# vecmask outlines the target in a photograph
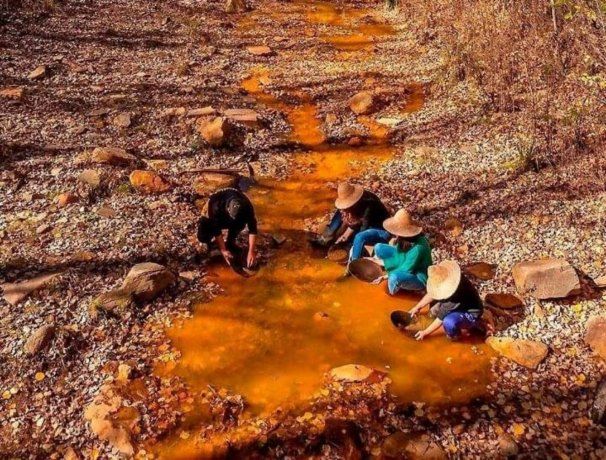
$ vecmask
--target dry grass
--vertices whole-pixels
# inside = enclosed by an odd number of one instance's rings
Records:
[[[563,156],[577,153],[604,144],[605,131],[603,122],[606,109],[606,0],[474,0],[400,0],[399,8],[418,29],[422,41],[439,40],[445,49],[443,79],[437,84],[445,91],[463,79],[473,84],[481,93],[486,113],[504,114],[518,132],[521,155],[536,167],[556,162]]]

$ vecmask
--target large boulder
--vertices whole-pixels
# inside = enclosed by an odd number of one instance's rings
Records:
[[[52,273],[43,275],[24,281],[13,283],[5,283],[0,286],[3,292],[3,297],[10,305],[16,305],[35,291],[40,289],[47,285],[59,275],[58,273]]]
[[[132,186],[140,192],[148,194],[155,194],[167,192],[171,189],[171,185],[156,172],[147,170],[135,170],[130,174],[129,179]]]
[[[349,101],[349,106],[351,110],[355,113],[359,115],[363,115],[371,113],[373,111],[375,103],[372,93],[366,91],[362,91],[353,96]]]
[[[91,154],[91,158],[93,162],[112,165],[115,166],[129,166],[136,162],[137,158],[133,155],[120,148],[108,147],[96,147]]]
[[[602,358],[606,360],[606,317],[594,316],[587,321],[584,339],[586,344],[597,354]]]
[[[547,355],[549,350],[547,346],[541,342],[529,340],[509,338],[510,337],[489,337],[486,341],[493,349],[503,356],[525,367],[534,369],[544,360]]]
[[[512,273],[518,292],[523,295],[527,294],[539,299],[565,298],[570,295],[580,292],[580,282],[577,274],[573,267],[565,260],[559,259],[541,259],[543,260],[526,261],[516,264],[513,268]]]
[[[24,345],[24,349],[25,353],[29,356],[35,356],[41,351],[49,345],[55,334],[55,324],[47,324],[40,327],[33,332],[29,337]]]
[[[524,305],[523,301],[518,297],[514,295],[506,293],[490,293],[486,295],[485,301],[489,304],[499,308],[507,310],[514,309],[522,308]]]
[[[151,301],[176,281],[175,275],[165,267],[159,264],[153,263],[141,263],[132,267],[124,281],[121,289],[130,293],[134,299],[140,302]]]

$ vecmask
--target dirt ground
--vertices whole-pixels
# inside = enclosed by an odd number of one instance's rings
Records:
[[[606,368],[582,340],[588,318],[604,314],[604,293],[591,281],[605,274],[606,158],[598,151],[536,171],[523,164],[507,115],[485,115],[480,95],[463,81],[446,90],[436,83],[445,58],[439,43],[425,41],[407,26],[406,18],[368,1],[341,5],[378,37],[370,43],[352,44],[334,36],[352,36],[345,16],[297,2],[254,2],[249,12],[227,15],[221,2],[192,1],[48,1],[46,9],[3,11],[0,17],[0,89],[23,88],[22,96],[0,92],[0,282],[13,283],[51,272],[60,275],[15,306],[0,299],[0,458],[111,458],[120,455],[117,442],[98,439],[83,414],[105,384],[116,385],[121,407],[111,433],[127,433],[133,456],[152,457],[157,442],[195,432],[209,447],[198,456],[388,458],[407,442],[392,433],[405,433],[442,454],[454,457],[605,458],[606,430],[589,419],[589,409]],[[379,138],[393,149],[393,158],[359,180],[395,207],[407,206],[431,233],[437,260],[456,257],[463,265],[481,261],[497,266],[494,278],[479,282],[481,294],[515,291],[510,269],[517,261],[547,257],[565,257],[582,276],[583,294],[560,301],[526,300],[523,314],[499,335],[542,341],[549,347],[549,356],[532,371],[503,358],[493,359],[494,378],[485,397],[457,407],[397,404],[384,381],[347,385],[331,382],[302,414],[276,413],[262,419],[245,414],[243,397],[213,388],[196,395],[178,377],[160,378],[153,371],[157,363],[180,359],[163,331],[175,321],[191,316],[194,305],[220,294],[220,287],[207,273],[204,250],[194,239],[198,214],[191,170],[229,167],[245,172],[247,160],[259,175],[281,178],[292,172],[292,156],[306,150],[304,137],[291,136],[293,107],[311,103],[327,144],[344,144],[355,138],[370,144]],[[134,263],[159,262],[181,276],[176,286],[148,304],[115,317],[95,314],[89,306],[99,294],[119,285]],[[217,110],[253,108],[261,117],[253,126],[237,122],[232,146],[211,148],[197,131],[201,119],[186,112],[209,106]],[[381,92],[381,105],[368,122],[359,118],[347,107],[350,96],[363,89]],[[170,186],[163,194],[140,193],[128,179],[134,168],[155,171]],[[44,352],[29,357],[22,349],[31,333],[46,324],[55,324],[54,337]],[[137,157],[127,165],[95,164],[89,153],[97,147],[118,147]],[[266,67],[272,76],[262,90],[273,97],[267,104],[241,83]],[[420,86],[425,100],[419,111],[403,114],[403,105]],[[270,235],[261,235],[261,258],[267,259],[275,248]],[[246,47],[269,45],[270,55],[254,55]],[[42,79],[27,76],[41,64],[47,67]],[[376,23],[392,25],[389,33],[377,32]],[[120,365],[128,365],[128,378],[120,378]],[[59,200],[69,192],[68,205]]]

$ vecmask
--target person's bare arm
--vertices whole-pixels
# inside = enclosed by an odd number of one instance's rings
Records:
[[[233,255],[232,254],[227,248],[222,234],[220,234],[215,237],[215,240],[224,259],[226,263],[230,266],[231,266],[231,259],[233,259]]]
[[[424,307],[429,305],[434,299],[428,294],[424,294],[426,295],[421,299],[419,301],[409,312],[412,316],[414,316],[421,311]]]
[[[348,227],[345,231],[335,242],[335,244],[343,243],[344,242],[348,241],[351,237],[353,235],[354,231],[352,228]]]
[[[423,330],[416,333],[415,338],[417,340],[422,340],[427,336],[431,334],[437,330],[442,326],[443,322],[443,321],[437,318],[427,327],[427,328]]]
[[[248,268],[252,267],[256,260],[256,243],[257,235],[255,234],[249,233],[249,246],[247,258],[247,264]]]

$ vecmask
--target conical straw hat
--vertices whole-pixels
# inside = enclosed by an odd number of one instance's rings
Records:
[[[435,300],[443,300],[449,298],[458,288],[461,278],[461,270],[457,262],[453,260],[447,260],[438,264],[430,266],[428,270],[427,293]]]
[[[414,223],[409,214],[405,209],[400,209],[394,216],[387,219],[383,222],[383,227],[390,233],[397,236],[406,237],[413,237],[418,235],[422,232],[422,228]]]
[[[340,183],[337,190],[337,198],[335,202],[336,209],[347,209],[351,207],[357,203],[363,195],[364,191],[363,187],[355,184],[345,183]]]

